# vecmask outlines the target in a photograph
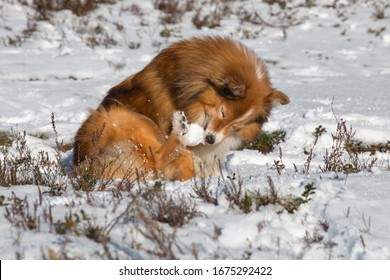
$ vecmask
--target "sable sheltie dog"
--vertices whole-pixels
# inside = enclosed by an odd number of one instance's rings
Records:
[[[289,98],[283,93],[272,86],[265,66],[252,50],[240,43],[224,37],[206,36],[176,42],[162,51],[141,71],[129,77],[111,89],[96,110],[92,110],[89,116],[78,131],[75,140],[73,164],[78,165],[85,161],[89,162],[102,178],[135,178],[179,180],[185,180],[197,175],[204,176],[215,174],[223,163],[226,152],[237,147],[244,141],[254,140],[259,134],[263,125],[267,120],[273,107],[278,104],[289,104]]]

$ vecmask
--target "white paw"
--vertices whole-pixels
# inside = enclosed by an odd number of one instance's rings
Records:
[[[199,125],[195,123],[189,124],[186,117],[184,112],[180,111],[175,111],[172,117],[172,121],[173,131],[179,138],[181,142],[184,146],[195,146],[199,144],[204,143],[205,136],[205,132],[203,128]]]
[[[184,136],[188,131],[188,126],[187,119],[183,111],[176,111],[173,113],[172,120],[173,131],[176,135],[180,136]]]

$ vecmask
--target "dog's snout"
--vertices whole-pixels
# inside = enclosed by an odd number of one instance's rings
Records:
[[[214,144],[215,142],[215,136],[211,134],[207,134],[205,139],[206,141],[206,143],[210,144]]]

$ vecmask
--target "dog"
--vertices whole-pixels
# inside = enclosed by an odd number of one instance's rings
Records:
[[[114,178],[186,180],[196,176],[210,176],[218,173],[227,152],[240,146],[242,142],[255,140],[260,133],[263,125],[268,119],[272,109],[279,104],[285,105],[290,102],[289,97],[272,86],[266,66],[253,50],[230,38],[217,36],[203,36],[178,41],[160,52],[144,69],[111,88],[96,110],[91,110],[89,116],[79,129],[75,137],[73,162],[75,166],[88,162],[103,178]]]

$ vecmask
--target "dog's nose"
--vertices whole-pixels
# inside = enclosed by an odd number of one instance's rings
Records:
[[[207,134],[205,139],[206,141],[206,143],[210,144],[214,144],[215,140],[215,139],[214,135],[210,134]]]

